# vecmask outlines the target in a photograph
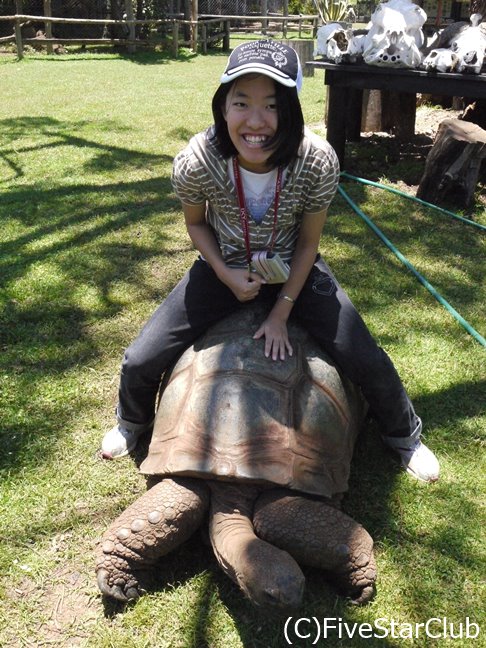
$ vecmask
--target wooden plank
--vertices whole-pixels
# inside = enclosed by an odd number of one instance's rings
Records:
[[[69,18],[47,17],[43,16],[22,14],[17,14],[12,16],[0,16],[0,21],[13,21],[18,19],[22,22],[30,21],[43,22],[47,20],[52,23],[67,24],[93,24],[126,25],[130,24],[139,25],[156,24],[154,25],[173,24],[175,19],[162,19],[130,20],[102,19]],[[194,21],[178,19],[177,23],[191,25]]]
[[[353,65],[332,66],[332,68],[313,62],[308,63],[318,68],[322,67],[326,70],[325,79],[326,85],[364,89],[395,90],[401,92],[435,94],[441,94],[451,96],[486,97],[486,75],[457,74],[439,73],[433,75],[421,70],[385,70],[381,68],[370,66],[355,66],[360,69],[355,70]]]
[[[153,24],[155,25],[172,24],[176,19],[179,23],[191,25],[194,21],[177,18],[132,20],[99,19],[50,17],[49,20],[53,23],[68,24],[109,24],[117,25],[131,24],[140,25]],[[302,16],[266,16],[225,15],[215,16],[201,14],[198,19],[208,21],[219,21],[223,20],[234,21],[254,21],[271,20],[277,22],[289,21],[293,23],[311,22],[313,30],[316,31],[317,17],[312,15]],[[44,22],[44,16],[19,13],[20,14],[0,16],[0,21],[13,21],[18,17],[22,21],[26,21],[30,20],[35,21]]]
[[[45,38],[30,38],[26,39],[23,39],[23,43],[30,44],[67,44],[77,45],[90,44],[120,44],[127,45],[131,43],[138,45],[150,45],[145,41],[135,39],[132,41],[128,39],[118,38],[75,38],[61,38],[63,39],[53,38],[49,39]]]

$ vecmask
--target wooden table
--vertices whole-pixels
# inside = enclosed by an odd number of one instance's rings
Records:
[[[486,98],[486,74],[478,75],[450,73],[431,73],[424,70],[410,69],[393,69],[363,64],[335,64],[322,61],[311,61],[305,64],[325,71],[324,83],[329,86],[328,97],[327,138],[335,150],[342,166],[344,161],[345,145],[347,140],[359,138],[363,89],[388,90],[414,96],[418,93],[475,98]]]

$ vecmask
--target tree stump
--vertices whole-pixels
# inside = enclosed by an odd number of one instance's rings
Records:
[[[393,133],[399,141],[408,141],[414,136],[415,130],[416,108],[416,93],[401,93],[385,90],[367,90],[363,91],[362,124],[361,131],[372,132],[380,131]]]
[[[455,119],[445,119],[440,125],[432,148],[427,157],[424,171],[417,193],[417,197],[431,203],[436,204],[446,198],[462,207],[469,208],[474,200],[474,193],[478,178],[482,159],[486,157],[486,131],[475,124]]]
[[[280,42],[294,49],[297,53],[301,62],[302,72],[304,77],[310,77],[314,76],[314,70],[313,66],[305,66],[306,61],[313,61],[314,40],[310,39],[280,39]]]

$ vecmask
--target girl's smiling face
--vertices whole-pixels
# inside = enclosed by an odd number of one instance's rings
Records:
[[[238,153],[238,161],[242,167],[256,173],[263,173],[269,171],[268,159],[274,150],[264,147],[277,131],[278,120],[275,87],[275,82],[267,76],[253,74],[239,78],[235,81],[226,99],[224,114],[230,138]]]

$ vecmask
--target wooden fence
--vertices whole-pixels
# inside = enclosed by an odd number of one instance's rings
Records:
[[[14,21],[14,34],[0,38],[0,42],[15,42],[19,59],[23,58],[23,46],[26,44],[46,46],[50,53],[54,44],[124,44],[129,52],[134,52],[139,45],[146,46],[148,41],[135,38],[135,29],[136,25],[163,26],[171,34],[169,48],[176,58],[180,45],[186,45],[196,52],[199,44],[203,53],[207,53],[208,47],[215,42],[221,40],[223,49],[229,51],[231,23],[238,22],[240,29],[242,21],[253,25],[261,22],[262,33],[268,32],[271,21],[279,25],[285,39],[290,25],[297,25],[300,38],[303,28],[310,29],[314,38],[317,31],[318,16],[311,15],[301,16],[229,16],[200,15],[197,20],[186,20],[177,16],[165,19],[137,20],[133,18],[133,14],[122,20],[108,19],[58,18],[47,15],[42,16],[19,14],[11,16],[0,16],[0,21]],[[52,24],[107,25],[122,25],[127,28],[128,38],[52,38]],[[45,24],[45,32],[41,37],[27,38],[22,35],[22,25],[29,22]],[[190,39],[181,39],[181,31],[186,27],[190,30]],[[161,35],[160,40],[166,42],[166,37]]]

